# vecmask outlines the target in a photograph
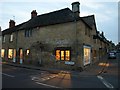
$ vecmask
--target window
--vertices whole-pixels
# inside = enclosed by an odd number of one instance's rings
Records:
[[[20,55],[20,59],[24,58],[23,57],[23,49],[20,49],[19,51]]]
[[[12,59],[13,57],[13,49],[9,49],[8,52],[8,58]]]
[[[14,56],[12,57],[16,58],[16,49],[14,49]]]
[[[60,50],[56,50],[56,60],[60,60]]]
[[[14,41],[13,40],[13,34],[11,34],[10,37],[10,42]]]
[[[26,55],[29,55],[30,51],[28,48],[26,51]]]
[[[61,51],[61,60],[64,60],[64,51]]]
[[[4,35],[2,40],[3,40],[4,43],[5,41],[5,37]]]
[[[58,60],[65,61],[63,60],[69,61],[70,59],[70,55],[71,51],[70,48],[66,48],[62,47],[60,49],[60,47],[56,49],[55,52],[56,60]]]
[[[84,53],[84,65],[90,64],[91,62],[91,47],[87,46],[84,46],[84,51],[83,49]]]
[[[64,51],[66,52],[66,60],[70,60],[70,51],[68,50]]]
[[[25,37],[31,37],[32,35],[32,30],[25,30]]]
[[[4,58],[5,53],[5,49],[1,49],[1,57]]]

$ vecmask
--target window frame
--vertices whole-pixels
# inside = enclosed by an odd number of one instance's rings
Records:
[[[30,55],[30,49],[26,49],[25,54],[27,56],[29,56]],[[27,52],[28,50],[29,52]]]
[[[8,49],[8,57],[9,59],[13,59],[13,56],[14,50],[11,48]],[[12,50],[11,58],[10,55],[10,51],[9,50]]]
[[[25,30],[25,35],[24,33],[25,37],[31,37],[32,35],[32,29],[27,29],[29,30]]]
[[[55,48],[55,57],[56,61],[71,61],[71,47],[59,47]],[[60,51],[60,55],[59,58],[61,59],[57,60],[56,57],[56,51],[59,50]],[[66,51],[69,51],[69,60],[65,59],[67,58],[66,53]],[[64,55],[62,56],[64,56],[64,60],[61,56],[61,52],[62,50],[62,54],[64,51]]]
[[[1,50],[1,58],[4,58],[5,56],[5,49],[3,47]]]
[[[10,40],[8,41],[13,42],[13,34],[10,34]]]

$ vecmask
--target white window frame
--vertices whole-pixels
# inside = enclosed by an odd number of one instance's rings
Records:
[[[85,48],[90,49],[90,54],[88,62],[86,62],[85,57],[85,55],[84,55],[83,56],[83,64],[84,66],[90,64],[91,62],[91,47],[89,46],[83,46],[83,53],[84,54],[84,51]]]
[[[13,40],[13,34],[11,34],[10,37],[10,42],[14,41]]]

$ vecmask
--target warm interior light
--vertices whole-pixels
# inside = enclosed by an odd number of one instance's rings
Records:
[[[8,58],[12,58],[13,56],[13,49],[9,49],[8,52]]]
[[[1,49],[1,57],[3,58],[5,53],[5,49]]]
[[[64,51],[66,52],[66,60],[70,60],[70,51],[68,50]]]
[[[84,56],[86,61],[84,62],[88,62],[89,60],[89,56],[90,58],[89,54],[90,56],[90,49],[86,48],[84,48]]]
[[[31,50],[27,50],[26,55],[29,55],[30,51]]]
[[[56,60],[60,60],[60,50],[56,50]]]
[[[56,56],[56,60],[70,60],[70,50],[56,50],[55,54]]]
[[[108,63],[100,63],[97,65],[102,66],[106,66],[107,67],[111,65]]]
[[[23,51],[24,50],[20,49],[20,59],[24,58],[23,57]]]
[[[61,51],[61,60],[64,60],[64,51]]]
[[[16,49],[14,49],[14,59],[16,56]]]

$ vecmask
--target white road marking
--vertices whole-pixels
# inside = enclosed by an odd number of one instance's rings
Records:
[[[52,75],[52,74],[49,76],[41,77],[31,76],[32,79],[30,80],[37,81],[44,81],[52,79],[58,76],[59,75]]]
[[[11,78],[15,77],[15,76],[4,73],[1,73],[0,71],[0,74],[10,77],[13,77]]]
[[[110,83],[105,80],[102,76],[98,75],[97,77],[100,79],[107,88],[114,88]]]
[[[61,88],[59,87],[58,87],[46,84],[37,82],[36,83],[41,85],[50,87],[55,88]]]

